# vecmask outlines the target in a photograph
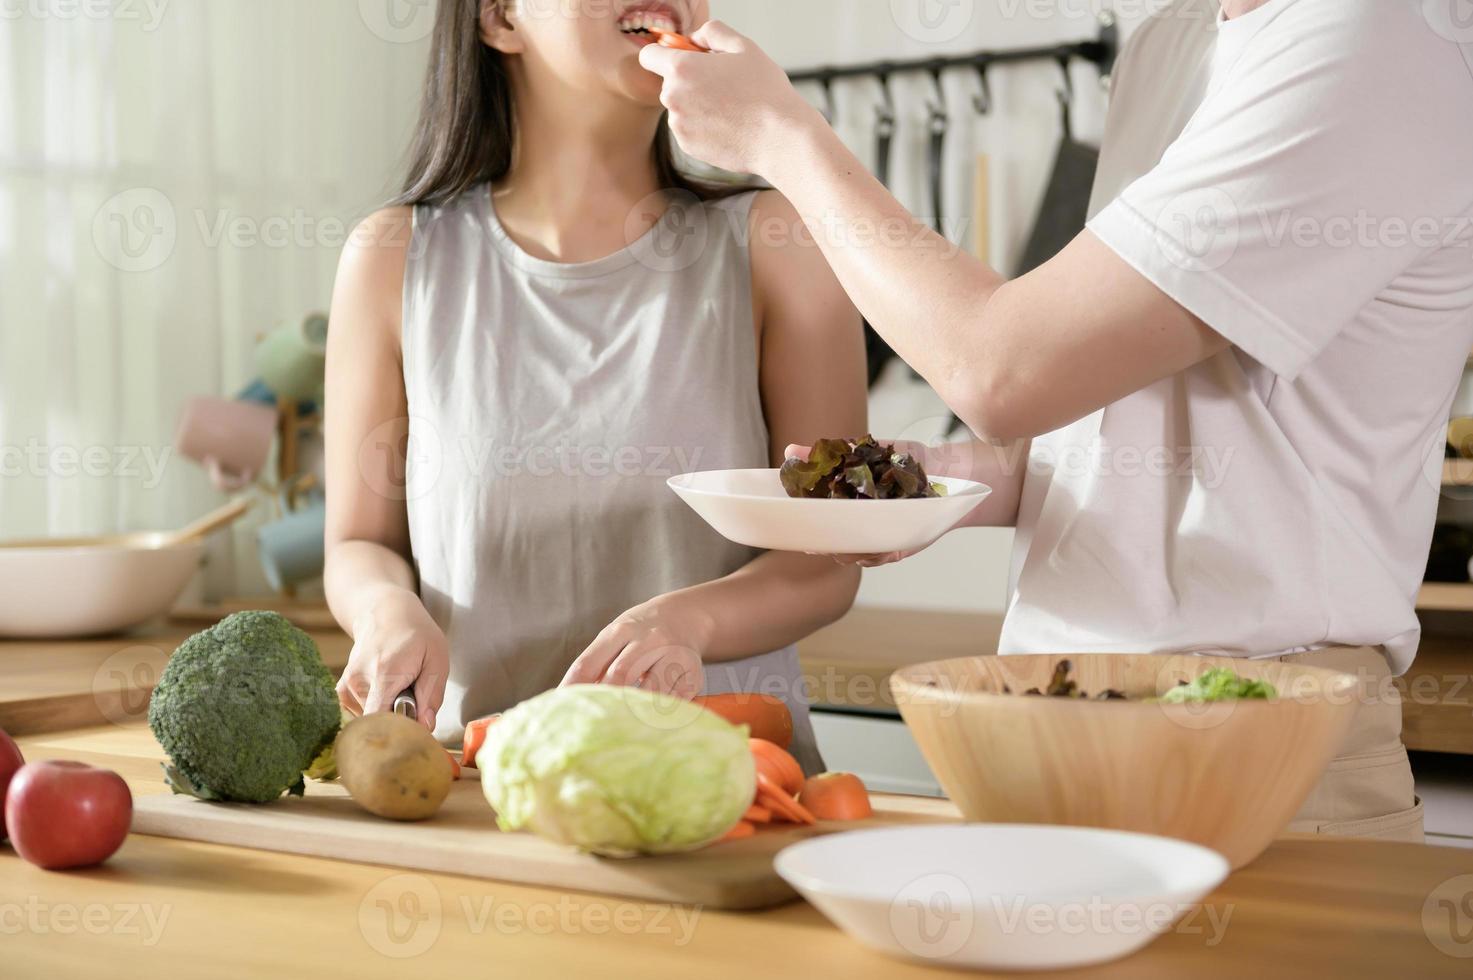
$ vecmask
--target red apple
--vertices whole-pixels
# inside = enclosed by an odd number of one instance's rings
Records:
[[[7,837],[3,811],[7,790],[13,776],[25,763],[22,754],[13,739],[0,729],[0,841]]]
[[[103,862],[119,848],[129,832],[133,803],[127,783],[115,772],[72,761],[43,761],[25,764],[13,777],[5,803],[5,818],[13,846],[23,859],[46,869],[59,869],[92,865]]]

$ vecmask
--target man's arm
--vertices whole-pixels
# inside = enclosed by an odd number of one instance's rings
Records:
[[[1056,257],[1027,276],[1011,282],[918,222],[855,158],[830,129],[816,127],[784,157],[770,179],[786,192],[816,237],[841,283],[871,324],[977,434],[996,441],[1028,438],[1059,428],[1156,381],[1179,372],[1226,349],[1229,343],[1138,273],[1087,231]]]
[[[791,201],[851,299],[883,338],[924,377],[977,436],[1000,442],[1033,437],[1065,425],[1160,379],[1168,377],[1227,348],[1223,339],[1087,232],[1047,265],[1012,283],[917,221],[867,170],[791,86],[782,70],[745,37],[714,21],[697,32],[695,38],[721,54],[693,54],[649,46],[641,54],[642,64],[666,78],[662,99],[671,112],[671,128],[686,151],[721,167],[760,172]]]
[[[1283,6],[1231,63],[1158,166],[1135,182],[1053,261],[1013,283],[953,249],[909,215],[847,150],[774,62],[750,41],[716,21],[694,33],[712,55],[645,47],[640,63],[665,77],[662,95],[676,139],[689,154],[726,169],[760,173],[786,194],[815,233],[843,285],[879,333],[924,375],[977,434],[997,440],[1046,432],[1234,346],[1286,381],[1297,378],[1383,290],[1431,247],[1406,231],[1420,223],[1439,226],[1468,212],[1473,155],[1473,93],[1462,52],[1405,4],[1315,2]],[[1358,220],[1372,223],[1373,241],[1356,242]]]

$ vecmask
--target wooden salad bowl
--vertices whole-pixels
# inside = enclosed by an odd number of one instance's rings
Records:
[[[1281,663],[1204,657],[1115,654],[976,656],[917,665],[895,672],[891,682],[898,707],[940,784],[969,821],[1048,824],[1121,829],[1194,841],[1222,853],[1236,869],[1253,861],[1290,822],[1342,744],[1358,704],[1355,678],[1325,669]],[[1213,667],[1228,667],[1244,677],[1268,679],[1280,694],[1276,699],[1175,706],[1148,700]],[[1101,701],[1023,695],[1029,688],[1045,689],[1058,661],[1070,659],[1078,688],[1092,695],[1111,688],[1133,699]]]

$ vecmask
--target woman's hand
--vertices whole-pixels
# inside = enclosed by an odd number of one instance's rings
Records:
[[[634,686],[691,700],[704,688],[703,654],[714,630],[714,619],[697,605],[672,595],[659,597],[628,611],[609,624],[574,662],[561,682],[563,686],[588,683],[605,683],[620,686]]]
[[[412,687],[417,707],[417,721],[433,732],[437,710],[442,705],[448,673],[448,642],[415,593],[399,588],[387,588],[352,623],[353,646],[347,666],[336,688],[342,704],[355,715],[391,710],[395,697]]]
[[[664,78],[661,101],[670,111],[671,130],[684,151],[699,160],[730,171],[771,177],[772,164],[795,134],[805,126],[825,126],[821,115],[794,89],[785,72],[751,41],[719,21],[710,21],[692,35],[693,40],[711,49],[711,54],[675,50],[656,45],[648,45],[639,53],[642,66]]]

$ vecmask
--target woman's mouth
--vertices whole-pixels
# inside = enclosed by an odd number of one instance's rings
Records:
[[[679,20],[671,7],[660,4],[641,7],[625,13],[616,23],[617,28],[633,42],[642,46],[657,42],[653,31],[660,31],[668,33],[680,33]]]

